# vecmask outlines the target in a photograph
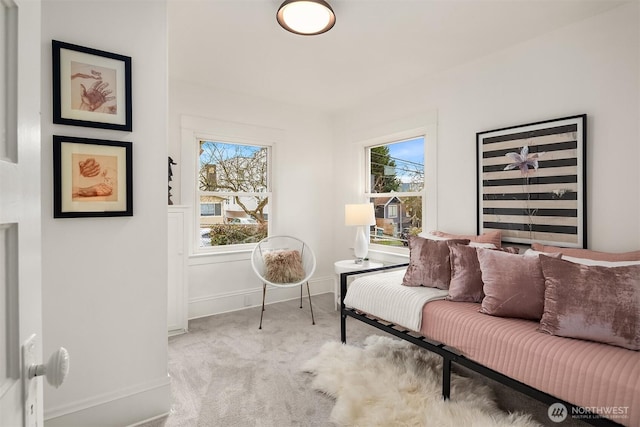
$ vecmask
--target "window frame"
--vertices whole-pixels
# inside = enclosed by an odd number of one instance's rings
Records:
[[[421,197],[423,230],[425,229],[427,208],[426,200],[427,174],[427,141],[428,141],[426,133],[421,129],[419,129],[386,136],[363,142],[361,146],[364,152],[364,174],[363,178],[364,190],[364,198],[365,202],[370,202],[372,198],[399,197]],[[371,149],[377,147],[390,145],[395,143],[399,143],[419,138],[423,138],[423,153],[424,181],[422,190],[418,191],[404,192],[385,192],[377,193],[371,192],[370,175],[371,177]],[[405,255],[409,251],[408,247],[402,246],[392,246],[373,243],[370,240],[370,234],[368,237],[370,251],[379,252],[400,253]],[[397,211],[394,219],[399,216]]]
[[[272,181],[271,176],[272,164],[272,145],[267,143],[261,143],[254,141],[224,138],[208,138],[199,138],[197,141],[198,151],[201,143],[206,141],[216,143],[222,143],[232,145],[240,145],[263,148],[266,148],[266,158],[267,166],[266,187],[267,191],[261,192],[241,192],[219,191],[208,191],[200,190],[199,185],[199,154],[197,157],[198,164],[194,178],[194,182],[196,189],[196,199],[195,204],[198,214],[196,218],[195,228],[199,234],[201,216],[199,215],[202,196],[212,196],[227,200],[233,197],[251,197],[258,196],[268,198],[269,212],[271,211],[272,205]],[[198,240],[195,250],[199,253],[208,253],[231,252],[253,249],[256,243],[249,243],[203,247]],[[267,237],[271,232],[271,223],[267,220]]]
[[[275,202],[273,183],[273,173],[277,147],[278,143],[284,139],[284,131],[278,129],[214,119],[183,115],[181,119],[181,155],[182,163],[180,171],[181,181],[180,185],[182,202],[192,207],[190,224],[187,229],[190,236],[189,253],[190,258],[196,258],[229,254],[243,254],[250,253],[257,243],[202,247],[200,245],[200,197],[201,193],[199,187],[199,148],[200,141],[209,141],[256,146],[267,148],[267,187],[268,191],[256,193],[236,193],[242,196],[249,196],[258,194],[269,198],[269,206],[267,230],[268,235],[272,235],[273,223],[273,218],[277,218],[277,214],[274,210]],[[237,194],[229,192],[229,196]]]
[[[358,174],[353,177],[359,181],[358,186],[354,187],[355,192],[350,191],[345,195],[350,203],[365,203],[370,201],[368,194],[369,179],[367,169],[366,148],[370,146],[381,145],[397,141],[414,138],[418,136],[424,136],[425,150],[425,184],[422,190],[423,230],[429,231],[438,229],[438,128],[438,111],[434,109],[427,109],[411,115],[398,117],[389,121],[373,121],[368,117],[351,123],[346,133],[347,141],[352,141],[356,163],[351,163]],[[407,247],[393,247],[382,245],[370,244],[369,250],[373,257],[389,260],[396,260],[395,256],[406,257],[410,254]],[[369,241],[369,233],[367,229],[367,238]]]

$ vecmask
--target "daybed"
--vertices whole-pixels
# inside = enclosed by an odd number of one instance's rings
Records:
[[[411,263],[375,269],[341,274],[341,340],[346,343],[346,318],[352,317],[441,355],[443,359],[443,397],[449,398],[450,371],[452,362],[471,369],[550,405],[558,402],[566,405],[568,417],[577,418],[594,425],[620,425],[640,427],[640,351],[590,340],[569,338],[542,332],[540,320],[482,314],[483,302],[463,302],[446,300],[449,290],[420,286],[405,286],[407,271],[413,268],[417,258],[412,247]],[[637,345],[638,324],[635,316],[632,326],[635,339],[630,345]],[[637,295],[630,295],[632,306],[638,309]],[[348,277],[368,273],[356,279],[347,287]],[[632,286],[637,286],[638,278],[632,279]]]

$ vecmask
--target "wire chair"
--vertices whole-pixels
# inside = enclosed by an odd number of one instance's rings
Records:
[[[290,236],[283,235],[268,237],[260,241],[253,250],[251,260],[252,267],[256,275],[260,278],[263,283],[263,289],[262,306],[259,329],[262,329],[262,322],[265,309],[265,301],[267,285],[282,288],[286,288],[300,286],[300,308],[302,308],[302,285],[306,283],[313,326],[315,324],[308,281],[315,271],[316,265],[316,260],[315,255],[310,247],[300,239]],[[303,274],[292,275],[284,280],[280,281],[274,279],[274,275],[268,271],[268,261],[264,261],[274,255],[279,253],[281,254],[290,251],[297,251],[302,265]]]

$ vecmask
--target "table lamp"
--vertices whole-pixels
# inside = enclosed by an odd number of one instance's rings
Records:
[[[365,227],[368,226],[375,225],[375,220],[374,207],[372,203],[366,203],[362,204],[345,204],[345,226],[357,226],[354,248],[354,252],[356,258],[355,263],[363,262],[361,260],[367,256],[368,248],[368,243],[365,231]]]

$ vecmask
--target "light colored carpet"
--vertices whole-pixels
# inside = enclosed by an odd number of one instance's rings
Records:
[[[189,333],[169,338],[169,373],[171,377],[173,406],[170,416],[141,424],[140,427],[237,427],[253,426],[276,427],[299,426],[334,426],[329,417],[335,402],[332,398],[314,389],[311,384],[313,377],[301,369],[303,364],[317,355],[326,342],[340,340],[340,315],[333,307],[333,294],[323,294],[312,298],[316,325],[311,324],[308,301],[304,298],[303,309],[298,308],[299,301],[290,301],[268,305],[264,314],[263,330],[258,330],[260,308],[252,308],[189,321]],[[552,424],[547,416],[547,406],[501,385],[475,375],[475,378],[490,385],[498,397],[498,404],[503,410],[529,413],[543,425],[564,427],[585,426],[582,422],[568,419],[564,423]],[[347,342],[361,347],[367,337],[373,334],[389,336],[361,322],[347,319]]]
[[[363,348],[330,341],[323,345],[318,355],[304,364],[303,369],[315,376],[312,387],[335,398],[336,402],[329,419],[340,426],[386,427],[391,426],[444,427],[472,426],[483,427],[541,427],[529,415],[505,413],[498,408],[491,389],[479,381],[453,374],[451,380],[451,400],[444,401],[441,394],[442,358],[407,342],[382,336],[372,335],[365,340]]]

